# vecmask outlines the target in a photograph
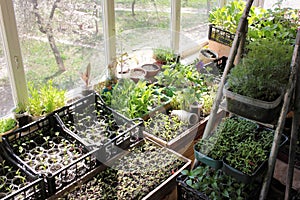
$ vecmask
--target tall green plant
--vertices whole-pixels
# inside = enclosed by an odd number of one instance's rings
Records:
[[[59,108],[64,106],[65,104],[65,95],[66,91],[64,90],[59,89],[53,86],[53,82],[54,81],[50,80],[46,84],[42,85],[39,89],[35,87],[33,83],[29,82],[28,84],[29,94],[30,95],[28,101],[28,108],[27,108],[30,114],[34,116],[42,116],[42,115],[50,113]]]
[[[228,81],[229,89],[234,92],[239,94],[257,99],[268,101],[272,101],[276,99],[281,91],[281,89],[284,89],[287,83],[290,70],[290,64],[292,56],[293,46],[286,44],[274,38],[272,39],[261,39],[253,42],[248,45],[247,48],[249,52],[241,61],[240,63],[233,68],[228,76]]]

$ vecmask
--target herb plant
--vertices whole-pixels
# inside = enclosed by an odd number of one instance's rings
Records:
[[[241,200],[250,198],[251,193],[257,188],[257,184],[246,185],[239,182],[230,176],[226,175],[223,171],[219,170],[216,171],[211,168],[207,166],[199,166],[192,170],[187,170],[181,171],[185,178],[183,181],[190,187],[202,193],[210,199],[232,199]]]
[[[50,80],[46,84],[42,85],[38,90],[32,83],[28,83],[29,93],[28,106],[28,110],[31,115],[36,116],[41,116],[47,114],[48,114],[59,108],[63,107],[65,104],[65,95],[66,91],[64,90],[59,89],[53,86],[53,82],[54,81]]]
[[[254,134],[257,128],[256,124],[248,120],[243,119],[234,117],[235,118],[225,118],[218,126],[215,132],[210,137],[205,139],[201,139],[195,146],[195,150],[196,150],[216,160],[221,160],[229,152],[234,148],[245,138],[250,136]]]
[[[271,147],[273,139],[273,131],[265,130],[264,130],[257,133],[259,137],[259,139],[254,137],[250,137],[246,138],[242,143],[237,144],[235,151],[230,152],[226,156],[226,163],[244,173],[250,175],[252,175],[259,166],[266,160],[267,160]]]
[[[17,125],[17,121],[15,119],[11,118],[2,118],[4,119],[0,119],[0,134],[3,133],[4,133],[16,127]]]
[[[173,51],[173,50],[166,48],[156,48],[154,49],[153,50],[153,58],[158,62],[162,64],[167,64],[172,63],[176,61],[176,56],[174,52]]]
[[[292,46],[284,44],[280,41],[275,39],[262,39],[251,43],[246,47],[249,51],[247,55],[242,59],[240,63],[233,68],[228,76],[228,86],[229,90],[235,93],[256,99],[267,101],[273,101],[278,98],[281,93],[282,89],[284,89],[287,83],[290,70],[290,65],[292,54]]]

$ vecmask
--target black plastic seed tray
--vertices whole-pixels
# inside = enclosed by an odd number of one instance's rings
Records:
[[[87,96],[63,108],[56,112],[56,117],[62,126],[65,126],[67,131],[79,140],[90,150],[101,148],[105,151],[105,158],[101,156],[101,163],[105,162],[129,147],[131,143],[143,138],[143,119],[135,119],[131,120],[122,115],[110,108],[106,106],[99,94],[95,93],[92,93]]]
[[[51,115],[32,123],[7,135],[2,137],[4,146],[10,156],[29,171],[35,175],[38,175],[44,178],[46,190],[46,195],[49,196],[79,178],[83,176],[100,164],[96,159],[96,155],[104,155],[102,149],[97,149],[97,154],[95,152],[91,153],[82,143],[69,133],[61,126],[53,115]]]
[[[215,26],[216,25],[211,24],[209,25],[209,29],[208,36],[209,40],[212,40],[228,46],[231,46],[233,42],[235,36],[236,35],[232,33]]]
[[[5,150],[0,143],[0,199],[4,200],[19,199],[45,199],[45,189],[44,180],[41,178],[28,172],[25,168],[10,158]]]

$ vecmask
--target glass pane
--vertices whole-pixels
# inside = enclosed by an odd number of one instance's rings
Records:
[[[115,0],[116,23],[117,35],[117,54],[120,55],[125,52],[129,53],[133,51],[141,50],[150,49],[157,47],[170,47],[170,15],[171,7],[170,0],[141,0],[137,1],[129,0]]]
[[[0,38],[0,117],[2,117],[10,113],[10,112],[13,108],[15,106],[14,103],[12,94],[12,90],[9,77],[8,74],[8,69],[7,62],[3,45],[3,41],[1,35]],[[0,31],[2,31],[1,28],[0,26]]]
[[[213,8],[217,6],[217,0],[181,0],[181,28],[180,47],[180,51],[184,51],[194,47],[198,45],[200,41],[207,39],[208,35],[208,21],[209,11]]]
[[[92,0],[66,0],[62,1],[44,0],[14,0],[18,28],[27,81],[34,82],[35,84],[44,83],[51,78],[55,85],[61,88],[69,90],[79,87],[85,87],[85,82],[81,79],[82,75],[86,70],[87,65],[90,63],[91,67],[91,75],[89,78],[89,84],[97,83],[105,72],[103,36],[102,15],[102,5],[101,0],[96,1]]]
[[[278,1],[280,0],[267,0],[269,1],[265,1],[264,6],[264,8],[269,9],[267,8],[272,8],[276,3],[281,2],[282,2],[281,8],[282,7],[289,7],[295,9],[300,9],[300,1],[292,0]]]

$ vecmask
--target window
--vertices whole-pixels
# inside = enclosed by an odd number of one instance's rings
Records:
[[[88,80],[95,82],[99,81],[105,67],[104,54],[102,19],[102,6],[101,1],[87,0],[66,0],[62,1],[54,0],[15,0],[14,4],[19,35],[20,39],[22,54],[27,81],[32,82],[36,85],[47,82],[47,80],[52,79],[55,85],[66,90],[84,86],[86,84],[81,79],[81,74],[86,71],[86,67],[90,64],[92,77]]]
[[[208,35],[208,20],[209,12],[212,8],[216,7],[218,2],[215,0],[181,0],[181,27],[180,48],[180,52],[185,51],[195,47],[203,40],[207,39]]]
[[[149,0],[116,0],[115,3],[117,42],[117,55],[123,52],[131,52],[135,50],[152,48],[159,47],[166,47],[170,48],[171,35],[170,34],[170,23],[171,7],[170,0],[155,0],[157,1]]]
[[[0,37],[0,106],[0,117],[2,117],[8,114],[11,109],[13,109],[15,105],[14,104],[12,92],[12,90],[9,78],[8,71],[7,60],[4,52],[3,43],[2,37]]]

